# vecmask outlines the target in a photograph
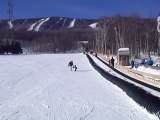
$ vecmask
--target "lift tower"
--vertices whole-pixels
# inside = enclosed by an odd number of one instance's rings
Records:
[[[9,0],[8,3],[8,10],[7,11],[8,15],[8,19],[11,21],[15,20],[14,19],[13,8],[13,0]]]
[[[13,23],[12,23],[14,19],[13,8],[13,0],[8,0],[8,7],[7,11],[8,15],[8,22],[9,28],[7,34],[7,44],[11,44],[12,40],[13,42],[14,36]]]

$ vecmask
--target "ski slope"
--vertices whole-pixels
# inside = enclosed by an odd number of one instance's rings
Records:
[[[12,21],[8,21],[9,29],[12,29],[14,27],[12,23]]]
[[[38,32],[41,26],[51,18],[47,18],[43,20],[35,27],[35,31]]]
[[[122,90],[105,79],[91,66],[86,56],[82,54],[47,54],[45,55],[27,55],[11,56],[13,55],[5,56],[0,56],[0,67],[1,65],[0,74],[0,120],[159,120],[156,116],[149,113],[143,108],[141,107],[125,94]],[[68,63],[71,59],[78,68],[78,72],[72,71],[68,68]]]
[[[37,24],[42,23],[40,22],[44,21],[44,19],[40,19],[40,20],[32,24],[31,25],[28,29],[27,31],[31,31],[35,29],[33,28],[35,28]]]
[[[77,19],[73,19],[70,23],[68,27],[69,28],[70,28],[74,27],[76,20]]]
[[[93,23],[89,25],[91,28],[96,29],[97,28],[97,24],[99,23]]]

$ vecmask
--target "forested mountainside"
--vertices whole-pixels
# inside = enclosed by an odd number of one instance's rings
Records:
[[[42,52],[51,53],[60,51],[64,52],[72,50],[77,50],[79,47],[79,41],[88,41],[89,43],[88,48],[97,52],[106,53],[108,48],[115,54],[117,50],[122,47],[126,47],[130,48],[132,55],[136,55],[138,57],[142,51],[148,54],[152,52],[159,53],[158,44],[159,44],[158,33],[156,28],[157,24],[156,19],[152,18],[143,18],[136,16],[124,17],[126,16],[114,16],[112,17],[104,17],[97,19],[77,19],[62,17],[48,17],[44,18],[26,19],[19,19],[11,21],[5,20],[0,20],[0,30],[1,46],[5,46],[6,44],[10,44],[14,41],[19,41],[23,49],[29,52]]]
[[[150,54],[159,54],[160,52],[160,35],[157,30],[157,22],[156,18],[142,18],[138,16],[124,17],[126,16],[113,16],[115,17],[111,17],[103,18],[99,19],[98,24],[98,30],[96,30],[95,35],[95,39],[94,39],[89,42],[90,44],[90,48],[97,52],[106,54],[107,53],[107,49],[110,49],[112,53],[117,53],[117,50],[120,48],[125,47],[130,48],[131,54],[132,55],[138,57],[140,57],[140,53],[144,53],[148,55],[150,58]]]
[[[0,23],[0,29],[9,29],[11,28],[16,31],[27,31],[44,32],[56,30],[72,28],[72,27],[79,28],[84,28],[88,29],[93,26],[91,25],[96,22],[97,22],[97,20],[91,19],[77,19],[62,17],[46,17],[48,18],[43,18],[27,19],[18,19],[11,21],[5,20],[1,20]]]
[[[45,18],[25,19],[17,19],[12,21],[6,20],[1,20],[0,23],[0,30],[1,48],[3,49],[7,46],[11,45],[12,41],[18,41],[20,42],[23,49],[23,51],[32,52],[49,52],[51,53],[59,51],[66,52],[64,51],[76,50],[78,46],[77,47],[77,42],[80,41],[88,41],[88,36],[92,36],[91,35],[92,30],[96,28],[96,25],[98,20],[94,19],[77,19],[62,17],[47,17]],[[6,52],[3,52],[7,50],[2,50],[1,54],[5,53]]]

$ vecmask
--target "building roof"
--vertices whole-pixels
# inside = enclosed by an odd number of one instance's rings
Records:
[[[120,48],[118,51],[118,52],[129,51],[129,48]]]
[[[88,44],[88,41],[79,41],[79,43]]]

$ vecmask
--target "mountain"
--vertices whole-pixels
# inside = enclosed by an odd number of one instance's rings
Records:
[[[76,19],[64,17],[43,17],[45,18],[24,19],[17,19],[12,21],[6,20],[0,20],[0,54],[5,54],[12,53],[12,51],[8,48],[12,48],[12,43],[16,44],[17,41],[19,43],[22,48],[24,53],[44,53],[63,52],[76,50],[83,47],[84,49],[84,45],[79,43],[81,42],[79,41],[88,41],[94,38],[93,34],[97,24],[98,20],[94,19]]]
[[[22,47],[32,52],[54,52],[61,51],[76,50],[80,47],[78,43],[88,41],[88,49],[98,49],[95,51],[103,51],[98,48],[103,47],[113,49],[114,54],[118,51],[114,48],[125,47],[130,48],[133,55],[140,56],[140,51],[148,51],[148,55],[150,52],[160,51],[159,48],[158,33],[156,28],[158,24],[154,18],[141,18],[137,16],[125,17],[127,16],[114,16],[112,17],[105,17],[98,19],[78,19],[63,17],[47,17],[31,19],[17,19],[12,21],[4,20],[0,20],[0,43],[4,48],[4,45],[8,46],[13,41],[19,41]],[[99,29],[98,32],[95,32],[95,28],[98,26]],[[85,47],[82,45],[83,49]],[[13,28],[13,30],[10,29]]]
[[[46,17],[48,18],[43,18],[27,19],[17,19],[12,21],[6,20],[1,20],[0,23],[0,29],[7,29],[12,28],[16,31],[22,31],[20,30],[26,31],[30,31],[41,32],[57,30],[64,29],[69,29],[71,28],[84,29],[82,30],[86,29],[95,28],[96,24],[98,20],[94,19],[76,19],[64,17]]]

